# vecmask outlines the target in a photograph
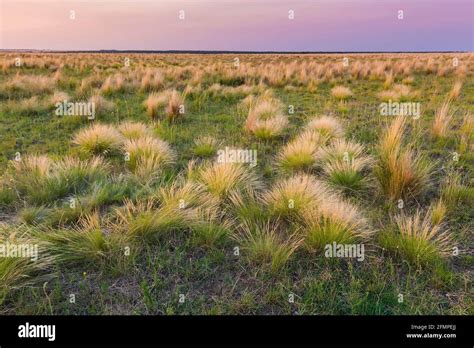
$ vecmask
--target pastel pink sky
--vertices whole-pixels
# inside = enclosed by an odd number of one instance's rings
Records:
[[[474,14],[474,1],[466,0],[203,0],[1,0],[0,47],[6,49],[96,50],[103,49],[132,50],[225,50],[248,51],[426,51],[473,50]],[[185,10],[185,20],[180,20],[178,16],[180,10]],[[404,20],[397,19],[399,9],[404,11]],[[295,15],[293,20],[288,19],[288,10],[293,10]],[[70,19],[70,10],[75,11],[75,20]]]

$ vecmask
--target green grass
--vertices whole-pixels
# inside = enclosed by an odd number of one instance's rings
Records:
[[[328,176],[311,151],[301,151],[305,156],[290,156],[280,163],[279,155],[286,144],[299,136],[314,117],[329,115],[341,123],[345,137],[363,145],[367,155],[377,159],[379,137],[388,118],[379,115],[379,92],[383,91],[385,78],[355,78],[349,74],[318,82],[313,89],[295,75],[284,81],[262,78],[272,85],[273,96],[281,101],[288,124],[277,137],[264,128],[253,134],[243,128],[248,115],[239,104],[248,93],[224,88],[212,93],[205,90],[216,82],[233,89],[247,84],[258,85],[260,77],[228,74],[216,71],[201,78],[201,91],[186,94],[186,113],[178,122],[151,122],[142,103],[150,92],[130,87],[108,91],[106,99],[114,103],[114,108],[99,110],[94,121],[72,116],[56,116],[47,103],[53,90],[66,92],[74,100],[88,100],[108,75],[122,71],[119,58],[103,58],[99,56],[81,71],[66,64],[62,70],[63,79],[47,92],[2,87],[19,72],[13,67],[0,76],[0,174],[0,216],[2,235],[47,245],[45,257],[40,264],[17,258],[0,260],[0,313],[33,314],[346,314],[354,315],[452,314],[473,315],[472,286],[469,276],[473,261],[468,252],[474,226],[472,178],[474,174],[474,161],[465,144],[470,135],[460,133],[463,115],[474,112],[474,82],[471,74],[465,77],[460,97],[452,102],[455,115],[445,140],[437,141],[427,136],[434,116],[456,79],[452,72],[444,76],[417,71],[412,74],[411,91],[419,91],[419,98],[409,98],[422,103],[422,118],[409,122],[405,135],[434,167],[429,187],[417,196],[405,194],[402,211],[378,192],[364,171],[332,171]],[[278,189],[277,185],[301,170],[347,194],[340,199],[359,207],[374,235],[367,243],[364,261],[325,258],[319,250],[332,241],[347,243],[360,242],[341,226],[324,220],[309,233],[301,219],[305,209],[321,197],[301,187],[299,191]],[[168,166],[152,172],[154,180],[141,180],[136,171],[141,165],[124,161],[122,149],[118,142],[89,142],[82,148],[71,143],[76,132],[98,123],[108,124],[117,129],[125,121],[142,122],[148,126],[147,136],[165,140],[176,155]],[[391,228],[391,216],[401,213],[413,215],[417,209],[425,211],[440,199],[447,205],[441,224],[451,233],[460,255],[439,257],[435,249],[405,240]],[[189,56],[165,55],[158,59],[142,57],[146,64],[166,71],[170,67],[184,67],[181,77],[165,76],[163,88],[184,92],[194,75],[189,66],[207,67],[218,61],[224,68],[233,61],[226,56],[193,56],[197,60],[191,65]],[[225,172],[212,167],[213,156],[226,147],[257,150],[257,167]],[[48,176],[30,172],[14,173],[11,162],[19,152],[23,159],[29,155],[48,155],[52,164]],[[270,64],[271,59],[286,64],[299,59],[318,62],[336,57],[241,56],[249,65]],[[353,95],[342,102],[330,95],[335,85],[349,87]],[[19,74],[50,76],[49,69],[25,66]],[[101,75],[92,86],[78,92],[82,80],[93,75],[96,69]],[[99,215],[99,224],[83,227],[85,216]],[[98,165],[91,165],[91,153],[108,158]],[[37,95],[38,103],[36,108],[21,100]],[[264,194],[273,189],[282,194],[271,200]],[[69,294],[76,294],[76,304],[67,302]],[[187,171],[190,160],[195,160],[193,173]],[[461,153],[458,162],[452,160],[454,151]],[[407,76],[395,75],[395,85]],[[288,105],[293,105],[295,113],[287,114]],[[237,181],[227,180],[229,175],[236,175]],[[367,60],[381,59],[368,56]]]

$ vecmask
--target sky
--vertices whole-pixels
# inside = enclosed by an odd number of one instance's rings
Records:
[[[0,0],[0,48],[7,49],[96,50],[106,49],[127,50],[217,50],[240,51],[425,51],[474,51],[474,0],[468,0],[134,0]],[[404,19],[399,19],[402,10]]]

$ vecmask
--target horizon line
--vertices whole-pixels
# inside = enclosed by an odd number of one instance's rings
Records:
[[[178,54],[372,54],[407,53],[474,53],[473,51],[459,50],[445,50],[447,51],[440,50],[400,51],[274,51],[270,50],[264,51],[225,50],[120,50],[114,49],[92,50],[64,50],[42,49],[0,49],[1,52],[44,53],[118,53],[116,54],[124,53],[165,54],[171,53]]]

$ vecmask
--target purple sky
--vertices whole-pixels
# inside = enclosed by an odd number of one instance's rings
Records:
[[[176,50],[341,51],[440,51],[458,50],[473,51],[474,11],[474,1],[469,0],[156,0],[1,0],[0,48],[16,49],[95,50],[99,49],[138,50]],[[179,10],[185,10],[185,20],[179,20]],[[399,9],[404,11],[404,20],[397,19]],[[294,20],[288,19],[289,10],[294,10]],[[75,11],[75,19],[70,19],[70,10]]]

